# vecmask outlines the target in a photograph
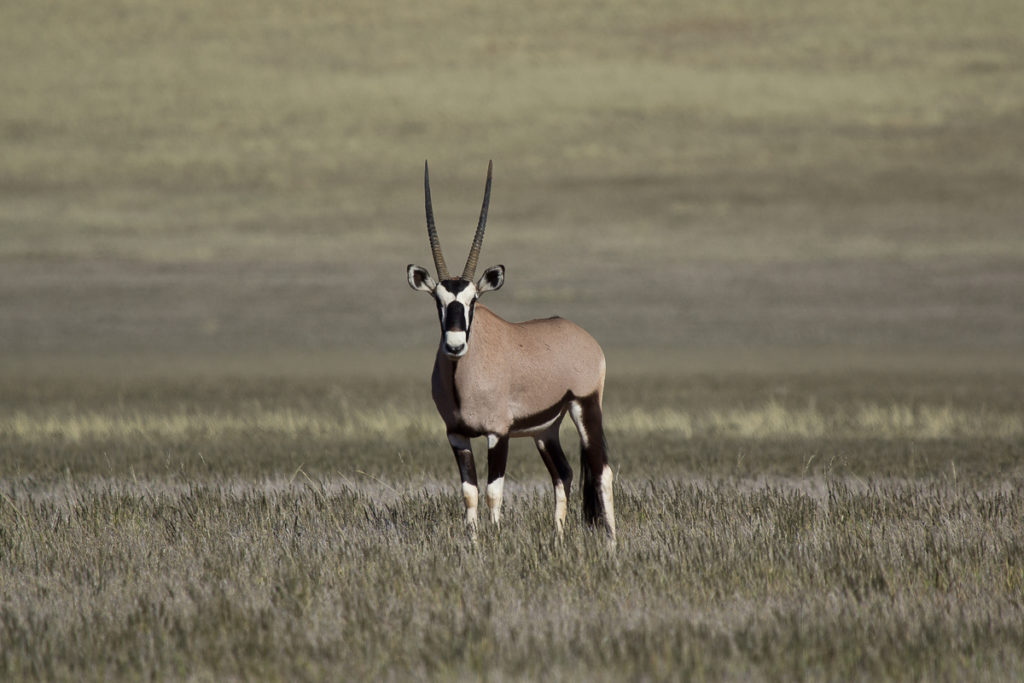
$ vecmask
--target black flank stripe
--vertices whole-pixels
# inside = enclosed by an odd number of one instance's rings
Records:
[[[514,432],[532,428],[551,421],[563,411],[568,403],[574,398],[571,391],[567,391],[560,401],[550,407],[532,415],[514,419],[510,431]]]

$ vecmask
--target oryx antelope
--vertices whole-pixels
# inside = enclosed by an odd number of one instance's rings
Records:
[[[592,525],[602,519],[609,538],[614,543],[613,474],[608,462],[602,423],[602,399],[606,368],[603,350],[589,334],[576,324],[558,317],[515,323],[507,322],[476,301],[483,293],[500,289],[506,273],[503,264],[487,268],[478,282],[473,281],[486,223],[492,179],[492,163],[488,167],[485,192],[475,236],[461,277],[449,275],[439,242],[432,210],[428,167],[425,162],[424,185],[427,231],[439,281],[435,281],[424,267],[408,265],[408,283],[415,290],[432,294],[436,304],[442,333],[432,373],[432,393],[435,404],[444,422],[461,476],[467,526],[473,536],[477,525],[478,482],[470,438],[486,435],[488,448],[486,499],[492,522],[499,523],[509,437],[532,437],[551,476],[554,488],[556,533],[562,533],[573,473],[559,442],[559,426],[567,411],[580,434],[584,521]]]

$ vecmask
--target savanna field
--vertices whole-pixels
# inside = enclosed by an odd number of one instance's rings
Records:
[[[0,680],[1019,680],[1024,678],[1024,202],[1024,47],[1021,3],[707,3],[641,2],[627,5],[320,2],[121,3],[53,1],[0,6]],[[452,263],[468,250],[489,158],[496,173],[481,267],[505,263],[508,283],[484,302],[509,321],[560,314],[586,327],[608,352],[605,422],[614,472],[618,547],[581,523],[577,435],[564,425],[563,444],[576,473],[564,539],[554,539],[551,481],[532,444],[512,441],[500,530],[483,519],[476,544],[466,537],[457,469],[429,395],[430,364],[439,338],[434,304],[407,288],[406,263],[431,264],[423,219],[422,168],[427,157],[440,238]],[[483,477],[483,441],[474,444]]]
[[[721,376],[611,379],[607,404],[621,539],[615,552],[579,521],[579,491],[574,491],[564,541],[553,540],[553,494],[540,458],[523,443],[513,447],[502,527],[484,524],[476,546],[465,536],[455,468],[437,423],[416,395],[419,382],[358,377],[126,381],[56,379],[3,388],[2,558],[4,671],[12,678],[477,678],[823,678],[1014,678],[1021,672],[1024,584],[1021,386],[1018,377]]]

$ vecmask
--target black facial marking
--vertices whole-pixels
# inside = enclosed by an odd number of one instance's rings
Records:
[[[449,280],[444,280],[438,285],[443,287],[448,291],[454,295],[458,295],[462,291],[471,283],[467,280],[457,279],[447,279]]]
[[[469,308],[468,321],[466,318],[465,309],[463,305],[456,301],[449,303],[446,309],[442,309],[441,301],[435,297],[435,301],[438,308],[439,319],[443,322],[443,332],[463,331],[467,333],[467,340],[475,306],[475,299],[470,304]],[[441,281],[438,286],[455,296],[467,288],[472,282],[461,279],[449,279]]]
[[[465,307],[457,301],[453,301],[447,307],[445,318],[445,332],[469,331],[465,315]]]

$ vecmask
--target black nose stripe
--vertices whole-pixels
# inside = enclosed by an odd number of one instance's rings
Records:
[[[445,331],[450,332],[466,331],[467,327],[465,313],[465,306],[457,301],[449,303],[446,309],[445,320]]]

